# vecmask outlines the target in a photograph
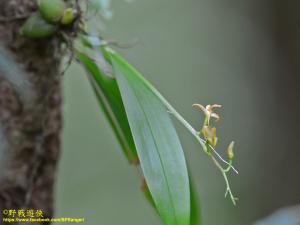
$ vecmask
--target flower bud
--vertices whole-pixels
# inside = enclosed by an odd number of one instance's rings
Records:
[[[227,149],[227,153],[229,160],[232,160],[234,157],[234,151],[233,150],[234,146],[234,142],[232,141],[229,145]]]

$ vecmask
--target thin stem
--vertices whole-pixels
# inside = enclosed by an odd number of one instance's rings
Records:
[[[209,146],[221,161],[224,162],[227,166],[228,164],[228,167],[234,170],[235,173],[236,171],[236,174],[239,174],[237,170],[231,165],[232,164],[223,159],[221,155],[210,145]]]
[[[229,172],[232,167],[231,168],[232,164],[232,158],[229,162],[229,164],[226,169],[223,170],[227,173],[228,172]]]
[[[225,197],[226,197],[228,192],[229,194],[229,195],[233,204],[236,205],[236,198],[233,196],[230,186],[227,176],[227,172],[229,171],[224,170],[217,160],[216,161],[215,157],[211,156],[212,159],[215,164],[219,169],[221,172],[223,176],[225,181],[226,187]]]
[[[162,102],[166,107],[171,114],[190,132],[200,143],[202,146],[205,145],[205,140],[199,137],[199,133],[183,118],[169,102],[146,80],[144,78],[143,80],[148,87]]]

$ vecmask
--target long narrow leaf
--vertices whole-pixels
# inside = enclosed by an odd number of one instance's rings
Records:
[[[190,225],[190,198],[189,179],[184,154],[178,137],[174,127],[164,105],[160,100],[145,84],[140,74],[116,53],[110,52],[114,73],[118,83],[133,137],[144,175],[158,212],[166,225]]]
[[[104,74],[95,62],[88,57],[84,54],[76,51],[76,55],[79,61],[83,64],[85,68],[88,72],[88,76],[94,91],[100,104],[110,123],[128,160],[132,163],[137,163],[138,159],[134,143],[123,104],[118,86],[117,85],[116,80]]]
[[[200,208],[198,202],[197,194],[195,190],[194,184],[192,180],[191,176],[189,176],[190,190],[190,204],[191,210],[190,208],[191,213],[190,218],[190,225],[201,225],[201,215]],[[150,192],[148,187],[146,183],[143,183],[142,190],[145,196],[148,201],[154,208],[157,211],[154,204],[153,199]]]
[[[197,198],[197,194],[195,190],[194,183],[192,181],[191,175],[189,181],[190,183],[190,189],[191,207],[191,212],[190,221],[190,225],[201,225],[201,216],[200,209]]]

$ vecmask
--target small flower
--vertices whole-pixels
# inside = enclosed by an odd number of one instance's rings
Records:
[[[203,126],[202,131],[202,133],[206,141],[208,141],[209,144],[213,147],[215,147],[217,145],[217,141],[218,139],[216,135],[216,129],[215,127]]]
[[[206,105],[206,107],[202,106],[204,105],[198,104],[194,104],[191,106],[199,108],[203,111],[206,116],[207,116],[209,122],[210,117],[212,117],[216,119],[217,122],[220,118],[219,115],[214,112],[214,108],[220,108],[223,106],[216,104],[210,105]]]

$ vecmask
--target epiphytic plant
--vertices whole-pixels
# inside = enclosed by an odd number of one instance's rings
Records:
[[[21,16],[14,18],[0,18],[0,21],[19,20],[26,19],[20,31],[21,36],[37,39],[50,38],[55,35],[63,39],[70,56],[69,65],[74,58],[87,70],[87,76],[98,100],[99,104],[103,110],[129,162],[134,165],[141,167],[143,173],[142,182],[142,189],[149,201],[157,211],[166,225],[193,225],[200,224],[197,212],[197,204],[191,175],[189,173],[184,154],[181,144],[171,120],[171,116],[178,120],[199,142],[204,152],[214,163],[221,172],[225,180],[226,186],[226,195],[229,194],[231,201],[236,205],[236,199],[233,195],[227,177],[228,172],[232,170],[238,173],[233,166],[234,154],[232,141],[227,150],[228,161],[224,160],[216,150],[217,141],[216,128],[212,126],[212,118],[219,119],[219,115],[213,111],[221,105],[209,105],[205,107],[199,104],[192,105],[199,108],[205,113],[203,125],[199,131],[193,128],[155,88],[132,66],[115,51],[108,46],[112,43],[101,37],[95,26],[90,29],[87,28],[87,18],[92,16],[97,19],[99,15],[110,16],[109,1],[105,0],[88,0],[79,2],[78,0],[38,0],[35,14]],[[222,163],[226,164],[223,169]]]

